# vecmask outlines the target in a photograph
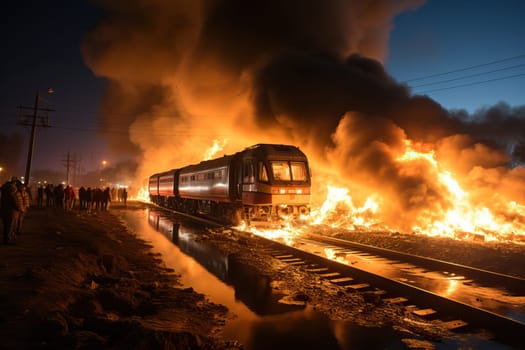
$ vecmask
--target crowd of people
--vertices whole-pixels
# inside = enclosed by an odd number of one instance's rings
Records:
[[[39,208],[56,208],[66,210],[71,210],[75,209],[91,211],[106,211],[112,199],[121,202],[126,206],[127,198],[127,192],[126,188],[94,188],[81,186],[77,191],[72,186],[60,184],[55,186],[51,184],[37,186],[36,192],[36,201],[35,205]],[[22,182],[15,178],[12,178],[1,186],[0,193],[0,211],[3,224],[3,243],[8,244],[16,242],[17,235],[19,236],[25,214],[31,205],[32,199],[31,191]]]

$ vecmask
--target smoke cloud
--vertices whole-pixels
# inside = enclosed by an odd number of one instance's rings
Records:
[[[408,139],[421,150],[432,151],[441,166],[460,176],[460,185],[473,192],[472,197],[482,203],[494,201],[494,191],[520,203],[525,202],[525,169],[514,166],[523,163],[525,155],[525,108],[512,108],[502,104],[470,115],[463,111],[448,112],[426,96],[412,96],[410,90],[390,77],[383,66],[393,19],[399,13],[419,7],[424,1],[273,0],[154,1],[142,0],[120,1],[99,1],[107,16],[86,38],[83,47],[85,61],[94,72],[108,79],[107,91],[103,103],[103,127],[124,126],[129,132],[108,141],[117,149],[136,154],[140,164],[136,178],[143,179],[153,173],[200,161],[206,151],[215,143],[225,143],[223,153],[231,153],[255,143],[275,142],[298,145],[309,155],[314,173],[314,198],[324,196],[322,183],[331,182],[348,187],[357,201],[364,201],[371,193],[383,198],[380,213],[385,226],[409,230],[417,224],[420,216],[436,216],[454,204],[435,164],[423,159],[404,160]]]

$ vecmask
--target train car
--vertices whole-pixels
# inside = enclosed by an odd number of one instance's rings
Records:
[[[154,203],[160,206],[176,209],[176,204],[178,200],[178,169],[173,169],[168,171],[152,175],[149,177],[148,188],[150,200]]]
[[[235,212],[239,205],[232,186],[235,181],[234,175],[231,170],[235,168],[235,163],[236,155],[231,155],[216,159],[202,162],[198,164],[185,167],[180,169],[179,198],[180,196],[182,209],[187,212],[209,215],[219,218],[224,219],[235,215]]]
[[[155,203],[189,213],[210,216],[226,222],[237,224],[242,220],[250,221],[273,221],[288,216],[297,216],[309,213],[310,191],[310,172],[306,155],[294,145],[257,144],[234,154],[150,176],[150,196]],[[158,181],[158,191],[155,192],[155,181]]]
[[[150,200],[154,203],[159,204],[159,200],[160,200],[159,196],[158,187],[158,178],[159,180],[158,174],[154,174],[149,177],[148,186],[148,190],[150,198]]]
[[[176,208],[178,200],[179,169],[173,169],[168,171],[158,174],[158,181],[159,205],[170,208]]]

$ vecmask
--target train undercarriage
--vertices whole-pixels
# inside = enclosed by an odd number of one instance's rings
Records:
[[[157,205],[192,215],[202,216],[214,219],[235,226],[240,225],[243,221],[249,225],[257,225],[257,223],[278,223],[285,220],[296,219],[309,214],[309,207],[305,205],[243,205],[240,203],[235,203],[219,202],[207,200],[201,200],[161,196],[151,196],[151,201]]]

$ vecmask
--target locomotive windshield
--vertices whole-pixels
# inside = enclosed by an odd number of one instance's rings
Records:
[[[307,176],[306,167],[304,162],[299,162],[295,161],[291,162],[285,161],[270,161],[273,177],[277,181],[307,181]]]

